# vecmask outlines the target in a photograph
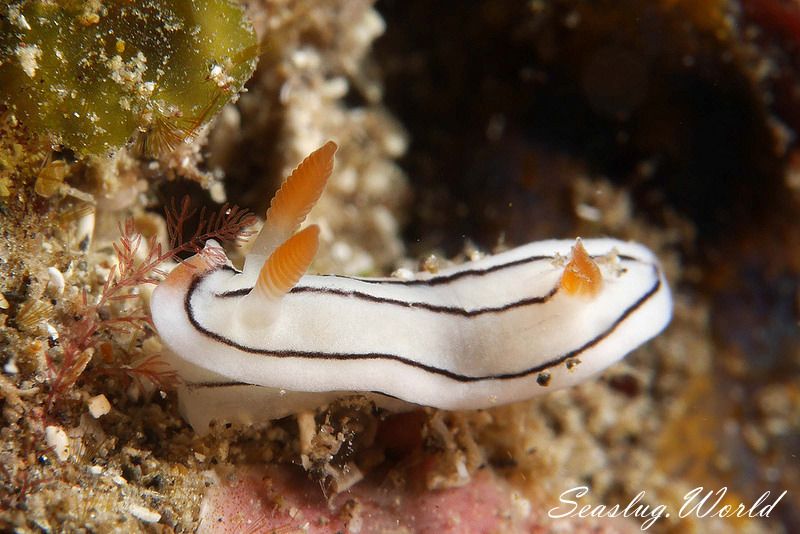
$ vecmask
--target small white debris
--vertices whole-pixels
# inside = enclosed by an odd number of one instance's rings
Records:
[[[312,447],[312,440],[317,431],[316,423],[312,412],[308,411],[303,411],[296,414],[297,423],[299,432],[299,438],[300,452],[304,454],[309,453]]]
[[[575,211],[577,216],[582,219],[592,222],[597,222],[601,220],[602,216],[602,212],[597,208],[584,203],[581,203],[575,207]]]
[[[347,80],[343,77],[335,77],[323,83],[319,90],[324,97],[331,99],[336,99],[344,97],[347,94],[349,87]]]
[[[341,262],[345,262],[352,258],[353,254],[353,250],[351,246],[347,243],[343,241],[339,241],[334,243],[330,250],[331,250],[331,255],[335,261]]]
[[[396,158],[402,156],[408,150],[408,138],[404,131],[398,126],[384,135],[382,142],[383,148],[387,151],[387,155]]]
[[[218,485],[222,483],[220,477],[218,473],[212,469],[201,472],[205,483],[209,485]],[[203,499],[203,504],[205,504],[207,500]]]
[[[531,502],[516,491],[513,491],[511,497],[512,505],[512,509],[515,516],[520,519],[526,519],[530,517],[532,508]]]
[[[211,67],[209,74],[209,79],[215,83],[219,88],[226,88],[235,82],[234,78],[225,72],[225,69],[221,66],[223,65],[215,64]]]
[[[386,24],[384,20],[376,10],[372,9],[363,12],[361,20],[355,25],[350,28],[353,35],[353,39],[362,46],[367,46],[377,37],[383,34],[386,29]]]
[[[209,194],[214,202],[221,204],[226,202],[227,199],[225,190],[224,185],[221,181],[215,181],[210,184],[209,190]]]
[[[3,369],[6,374],[11,375],[16,375],[19,371],[14,358],[12,357],[5,364]]]
[[[38,61],[42,54],[41,49],[35,45],[20,45],[14,50],[20,62],[21,69],[31,78],[34,78],[39,66]]]
[[[103,473],[103,469],[101,466],[97,465],[93,465],[89,467],[89,472],[93,475],[97,476]]]
[[[456,471],[460,479],[464,484],[469,481],[470,475],[463,457],[459,457],[456,462]]]
[[[95,215],[94,211],[89,211],[79,218],[78,223],[77,221],[76,235],[78,245],[84,250],[88,250],[94,232],[95,224]]]
[[[207,458],[206,455],[203,454],[198,452],[194,452],[194,455],[196,459],[200,462],[205,462],[206,458]]]
[[[340,470],[335,470],[332,468],[329,474],[333,474],[332,481],[334,490],[336,494],[343,493],[365,478],[363,473],[354,462],[349,462]]]
[[[45,429],[45,443],[54,450],[54,452],[60,461],[65,461],[69,456],[70,450],[68,437],[66,433],[61,427],[55,426],[47,426]]]
[[[347,530],[348,534],[358,534],[362,531],[363,525],[363,516],[357,515],[349,519],[347,526]]]
[[[291,54],[290,59],[297,68],[304,69],[314,69],[318,67],[321,62],[321,57],[317,52],[310,48],[299,48]]]
[[[102,394],[89,398],[88,405],[89,413],[96,419],[109,413],[111,409],[110,401]]]
[[[31,27],[27,21],[24,15],[20,10],[20,6],[12,6],[8,8],[8,12],[9,20],[15,25],[19,28],[26,31],[31,30]]]
[[[130,513],[135,517],[146,523],[157,523],[161,518],[161,514],[149,509],[139,505],[131,504],[129,508]]]
[[[45,325],[48,336],[51,340],[56,341],[59,339],[59,334],[55,327],[54,327],[48,322],[46,322]]]
[[[477,261],[486,257],[487,255],[481,250],[476,247],[474,243],[468,241],[465,246],[464,251],[465,254],[470,261]]]
[[[414,273],[411,269],[405,268],[399,268],[393,272],[392,271],[391,277],[403,280],[412,280],[416,277]]]
[[[151,336],[143,341],[142,346],[142,350],[146,356],[150,356],[163,353],[163,346],[160,340],[157,336]]]

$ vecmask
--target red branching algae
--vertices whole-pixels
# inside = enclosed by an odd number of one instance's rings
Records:
[[[190,206],[187,198],[179,206],[173,204],[166,214],[170,238],[170,248],[165,251],[153,235],[143,247],[143,236],[136,231],[133,219],[128,219],[120,228],[120,238],[113,246],[117,258],[95,303],[90,305],[88,296],[84,294],[81,309],[77,319],[60,335],[62,349],[57,358],[47,353],[47,363],[51,376],[47,406],[50,411],[58,399],[76,382],[91,360],[100,334],[133,328],[144,328],[152,323],[149,316],[136,305],[126,312],[115,314],[110,310],[111,303],[139,298],[136,288],[145,284],[157,284],[163,274],[159,269],[166,261],[179,260],[182,253],[199,253],[205,242],[211,239],[230,241],[245,237],[249,226],[253,224],[255,218],[246,210],[224,204],[218,212],[208,215],[204,209],[199,212],[199,224],[189,238],[184,237],[185,223],[198,212]],[[112,358],[110,364],[97,370],[101,374],[122,376],[126,382],[134,381],[141,389],[144,379],[159,387],[170,387],[178,377],[156,355],[130,365],[123,365]]]

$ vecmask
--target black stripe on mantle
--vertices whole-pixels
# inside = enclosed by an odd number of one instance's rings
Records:
[[[609,336],[632,314],[657,293],[661,287],[661,277],[656,266],[652,266],[657,279],[651,288],[634,302],[604,331],[574,350],[557,356],[542,364],[530,368],[515,372],[475,376],[465,375],[419,362],[399,355],[379,352],[361,353],[319,352],[272,349],[264,349],[248,347],[205,328],[195,318],[190,299],[197,287],[209,273],[194,277],[184,299],[184,308],[190,323],[197,331],[210,339],[243,352],[277,358],[297,358],[313,360],[343,361],[376,360],[393,361],[459,382],[475,382],[487,380],[509,380],[533,375],[557,366],[569,359],[577,357]]]

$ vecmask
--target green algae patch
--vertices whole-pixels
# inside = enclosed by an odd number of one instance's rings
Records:
[[[256,37],[239,6],[226,0],[61,0],[29,0],[11,3],[0,10],[0,99],[25,126],[80,154],[97,154],[110,152],[122,146],[134,135],[145,155],[154,156],[171,149],[191,136],[241,89],[254,70],[258,53]]]

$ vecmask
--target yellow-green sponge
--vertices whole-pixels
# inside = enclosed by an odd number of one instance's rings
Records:
[[[0,8],[0,100],[31,130],[50,135],[53,140],[81,154],[107,153],[120,147],[135,135],[147,155],[157,155],[189,137],[241,89],[254,70],[258,53],[256,37],[239,6],[227,0],[20,0]]]

